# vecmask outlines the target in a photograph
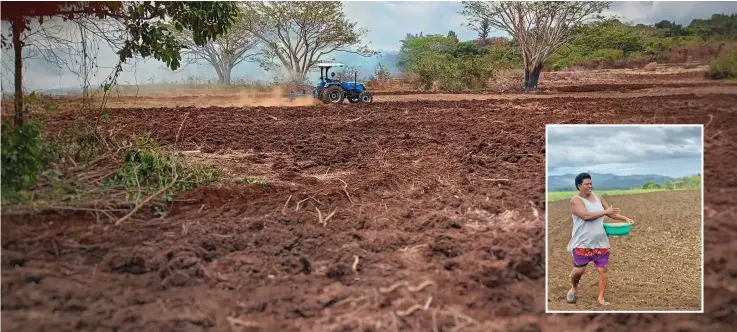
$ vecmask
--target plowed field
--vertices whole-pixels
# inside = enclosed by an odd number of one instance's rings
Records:
[[[549,310],[578,311],[591,310],[644,311],[701,311],[701,274],[702,270],[701,253],[701,190],[691,190],[606,197],[606,201],[611,205],[622,208],[624,214],[635,219],[632,234],[622,237],[610,237],[612,248],[608,275],[609,279],[606,296],[611,305],[604,307],[597,305],[597,272],[591,265],[587,268],[579,288],[579,299],[575,305],[567,304],[565,297],[570,287],[571,257],[566,248],[571,234],[571,217],[568,208],[569,200],[554,201],[548,206],[548,238],[549,268],[548,295]]]
[[[125,108],[111,110],[109,129],[129,133],[149,132],[163,144],[178,143],[182,150],[226,168],[233,181],[221,185],[201,188],[177,197],[174,210],[164,219],[124,223],[116,227],[84,214],[39,214],[21,217],[2,216],[2,331],[464,331],[622,331],[724,330],[737,324],[737,223],[737,94],[652,96],[632,98],[551,98],[540,99],[379,102],[369,105],[294,107]],[[544,140],[546,123],[707,123],[705,177],[706,315],[545,315]],[[46,125],[60,131],[85,114],[61,114]],[[268,179],[269,187],[236,181],[244,176]]]

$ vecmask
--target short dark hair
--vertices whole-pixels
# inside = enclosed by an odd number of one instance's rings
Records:
[[[577,175],[575,179],[575,186],[577,190],[579,189],[579,185],[582,183],[584,179],[591,179],[591,175],[587,173],[581,173]]]

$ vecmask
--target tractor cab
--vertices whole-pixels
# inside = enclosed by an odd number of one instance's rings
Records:
[[[334,78],[335,76],[335,72],[332,73],[332,76],[329,76],[329,69],[333,67],[342,67],[345,65],[341,63],[321,63],[317,65],[320,69],[320,81],[324,83],[328,83],[333,82],[338,83],[339,81],[340,80]]]

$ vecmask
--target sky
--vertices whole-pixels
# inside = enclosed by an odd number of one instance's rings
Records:
[[[590,172],[620,175],[648,175],[652,174],[676,177],[701,174],[703,155],[703,142],[700,126],[549,126],[547,141],[548,175],[577,174],[581,172]]]
[[[348,19],[369,30],[365,42],[375,50],[383,52],[383,56],[369,58],[343,53],[335,54],[335,60],[360,67],[360,75],[367,76],[380,63],[395,69],[394,59],[391,54],[397,52],[401,45],[401,41],[407,33],[446,34],[452,29],[462,41],[476,38],[477,33],[462,25],[466,20],[460,13],[463,5],[458,1],[344,1],[344,11]],[[615,2],[605,15],[618,15],[622,20],[633,23],[653,24],[665,19],[687,26],[693,18],[707,18],[714,13],[730,13],[737,12],[737,2],[675,2],[644,1],[640,2]],[[135,67],[127,65],[119,80],[120,84],[131,84],[155,81],[171,82],[192,77],[215,79],[214,69],[206,65],[190,65],[173,72],[167,69],[158,61],[151,59],[138,61]],[[81,85],[78,76],[66,69],[59,69],[37,60],[29,60],[24,73],[26,88],[32,90],[77,87]],[[272,81],[278,73],[266,72],[254,63],[243,63],[234,69],[232,77],[253,81]],[[100,69],[98,77],[93,82],[101,81],[110,72],[110,68],[115,62],[114,51],[102,44],[99,53]],[[12,63],[3,50],[2,82],[4,91],[12,91]],[[505,32],[492,31],[491,36],[507,36]],[[8,25],[3,21],[2,28],[4,35],[8,30]]]

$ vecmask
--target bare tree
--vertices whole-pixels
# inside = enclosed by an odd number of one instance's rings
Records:
[[[376,52],[369,50],[367,46],[361,44],[361,39],[369,32],[365,29],[357,29],[357,23],[349,21],[343,13],[343,3],[330,1],[326,2],[265,2],[256,1],[244,3],[246,15],[247,29],[266,45],[262,66],[267,69],[273,66],[272,59],[277,58],[294,80],[302,80],[305,76],[319,61],[322,57],[334,52],[347,52],[367,56],[375,56]]]
[[[231,85],[231,72],[237,65],[243,62],[258,62],[261,53],[255,52],[260,43],[259,39],[255,37],[253,33],[246,28],[245,16],[240,12],[228,33],[221,36],[201,46],[197,46],[192,37],[191,31],[176,32],[175,28],[171,30],[176,33],[178,41],[183,44],[186,48],[181,51],[182,55],[187,58],[190,63],[200,61],[204,61],[213,67],[218,77],[218,83],[226,85]]]
[[[468,25],[480,27],[486,19],[491,27],[505,31],[518,41],[521,48],[525,69],[525,90],[536,90],[543,65],[553,53],[570,41],[573,36],[572,29],[590,19],[595,18],[602,10],[609,8],[610,2],[589,1],[579,2],[568,1],[544,2],[516,2],[510,1],[488,2],[467,2],[463,1],[464,8],[461,12],[469,21]]]

